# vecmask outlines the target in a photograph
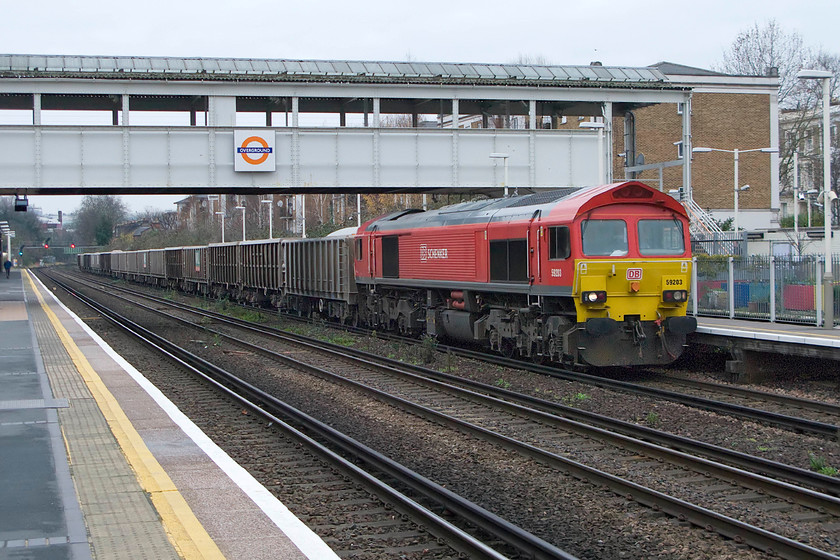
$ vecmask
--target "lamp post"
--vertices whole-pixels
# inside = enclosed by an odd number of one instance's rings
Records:
[[[749,185],[739,186],[739,155],[742,153],[752,152],[773,153],[778,153],[778,149],[769,147],[743,150],[737,149],[731,150],[706,147],[696,147],[692,149],[692,153],[698,153],[719,152],[732,153],[734,157],[734,184],[733,188],[734,196],[734,215],[733,226],[736,233],[739,231],[739,218],[738,214],[739,208],[739,192],[748,189]]]
[[[823,180],[824,184],[822,192],[824,212],[825,261],[823,282],[824,298],[824,328],[834,329],[833,275],[831,253],[831,203],[832,199],[830,185],[830,153],[831,143],[829,123],[830,115],[830,81],[833,75],[830,71],[812,70],[804,69],[797,73],[797,79],[813,79],[822,80],[822,93],[823,101],[822,105],[823,157],[824,161]]]
[[[269,240],[273,239],[273,200],[269,199],[259,201],[262,204],[268,204],[269,224]]]
[[[508,162],[509,154],[505,153],[491,153],[489,157],[492,159],[502,159],[504,163],[504,181],[503,185],[504,189],[504,196],[507,197],[509,196],[508,181]]]
[[[221,211],[216,211],[215,214],[220,216],[221,230],[221,243],[225,243],[224,229],[224,225],[225,213]]]
[[[798,172],[798,152],[793,152],[793,190],[794,212],[794,232],[797,248],[799,248],[798,223],[799,195]]]
[[[242,239],[243,243],[246,239],[245,224],[245,213],[246,207],[244,206],[237,206],[234,208],[242,210]]]

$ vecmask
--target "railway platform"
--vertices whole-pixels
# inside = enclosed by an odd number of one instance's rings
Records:
[[[223,452],[132,367],[61,303],[26,270],[14,269],[9,280],[0,280],[0,519],[0,558],[66,559],[177,558],[319,559],[338,558],[333,551],[252,477]]]
[[[829,329],[806,325],[707,317],[698,317],[697,331],[689,336],[688,343],[716,347],[728,350],[734,358],[726,363],[727,371],[740,381],[756,381],[766,374],[791,368],[793,359],[819,360],[826,367],[837,371],[840,366],[840,327]]]

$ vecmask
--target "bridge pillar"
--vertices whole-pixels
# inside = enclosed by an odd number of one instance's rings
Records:
[[[770,376],[780,373],[778,360],[779,356],[767,353],[744,349],[736,346],[730,349],[733,360],[726,360],[726,372],[732,376],[732,381],[738,383],[759,383],[765,380]]]

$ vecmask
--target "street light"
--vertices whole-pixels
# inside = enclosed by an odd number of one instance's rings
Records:
[[[793,156],[793,191],[794,213],[794,238],[796,243],[797,249],[799,248],[798,219],[799,202],[798,165],[798,152],[794,151]]]
[[[504,196],[507,197],[509,196],[508,183],[508,162],[509,154],[505,153],[492,153],[488,156],[492,159],[503,159],[504,165],[504,181],[503,185],[504,189]]]
[[[221,243],[225,243],[224,230],[224,225],[225,213],[221,211],[216,211],[215,214],[220,216],[221,230]]]
[[[810,228],[812,225],[812,211],[811,209],[812,205],[812,201],[815,195],[819,194],[819,191],[816,189],[811,189],[806,192],[806,199],[808,206],[808,227]],[[813,204],[818,204],[817,202]]]
[[[237,206],[234,208],[242,210],[242,239],[243,243],[246,239],[245,228],[245,213],[246,207],[244,206]]]
[[[736,234],[739,230],[739,191],[747,190],[749,188],[748,184],[742,187],[739,184],[739,154],[749,152],[778,153],[778,149],[769,147],[744,150],[737,149],[732,150],[704,147],[696,147],[691,150],[695,153],[722,152],[734,154],[734,217],[733,224]]]
[[[830,113],[830,81],[833,75],[830,71],[804,69],[797,73],[797,79],[813,79],[822,80],[823,108],[822,106],[823,150],[824,167],[823,176],[824,185],[823,190],[825,253],[825,261],[823,282],[824,298],[824,328],[833,329],[834,325],[833,276],[831,254],[831,205],[832,195],[830,187],[830,153],[831,143],[829,123]]]
[[[273,200],[267,199],[265,200],[261,200],[260,203],[264,204],[268,204],[269,220],[269,240],[273,239],[273,205],[272,207]]]

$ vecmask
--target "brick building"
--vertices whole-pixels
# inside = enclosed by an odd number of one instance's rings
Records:
[[[661,61],[652,66],[665,74],[673,84],[683,85],[692,89],[690,121],[693,147],[706,147],[718,150],[739,151],[767,148],[779,149],[778,76],[734,76]],[[682,157],[682,132],[684,104],[657,104],[634,110],[632,115],[613,119],[614,157],[613,175],[617,178],[625,177],[626,154],[633,152],[632,140],[625,133],[628,127],[635,127],[635,147],[636,163],[650,164],[674,161]],[[749,189],[739,192],[739,222],[742,229],[766,228],[777,223],[780,205],[779,194],[778,153],[754,152],[739,153],[739,185],[750,185]],[[691,175],[693,200],[720,221],[734,216],[734,153],[713,151],[693,154]],[[666,191],[678,189],[683,185],[682,166],[676,165],[662,168],[662,189]],[[640,171],[638,178],[659,187],[659,169]]]

